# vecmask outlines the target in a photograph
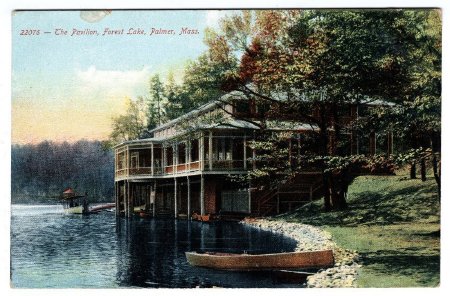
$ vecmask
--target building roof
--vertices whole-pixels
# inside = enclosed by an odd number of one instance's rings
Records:
[[[189,119],[195,118],[215,109],[222,107],[233,99],[238,99],[244,96],[243,92],[237,90],[226,94],[191,111],[179,117],[169,121],[149,131],[150,133],[154,133],[169,128]],[[191,129],[251,129],[256,130],[261,128],[257,125],[245,120],[229,118],[226,121],[218,123],[201,123],[196,125],[190,124]],[[318,126],[310,124],[287,121],[270,120],[265,122],[265,128],[269,130],[290,131],[315,131],[320,130]],[[165,137],[157,137],[133,140],[122,142],[114,147],[118,147],[127,144],[161,143],[165,141],[174,138],[183,132]],[[360,100],[355,99],[352,103],[372,106],[395,106],[394,103],[379,99],[374,99],[364,95]],[[289,99],[287,92],[278,92],[271,94],[275,100],[284,101]],[[308,100],[305,94],[298,93],[297,97],[304,101]],[[250,85],[246,86],[251,90],[255,90],[255,86]]]
[[[227,102],[238,97],[242,97],[242,92],[238,91],[233,91],[222,96],[218,99],[216,99],[197,108],[179,117],[169,121],[149,131],[153,133],[174,125],[184,120],[204,114],[210,111],[222,106]]]

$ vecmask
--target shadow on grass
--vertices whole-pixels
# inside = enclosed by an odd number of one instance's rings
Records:
[[[409,184],[410,186],[390,191],[374,192],[369,187],[367,191],[352,194],[348,209],[342,211],[332,212],[323,212],[321,201],[306,205],[293,212],[280,216],[288,220],[294,220],[314,225],[347,226],[352,226],[364,224],[373,224],[384,225],[402,222],[414,221],[420,219],[426,219],[439,213],[439,205],[437,201],[437,195],[434,191],[433,186],[427,186],[413,185]]]
[[[367,268],[369,268],[373,271],[381,274],[400,275],[408,277],[413,277],[419,283],[425,285],[429,285],[432,280],[439,276],[440,268],[440,258],[439,254],[433,255],[414,252],[414,250],[404,249],[402,250],[397,250],[393,251],[389,250],[381,250],[373,252],[361,252],[360,255],[362,264]]]

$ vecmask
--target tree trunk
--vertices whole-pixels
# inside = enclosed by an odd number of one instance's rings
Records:
[[[426,177],[426,164],[424,156],[423,159],[422,157],[420,163],[421,169],[420,167],[421,179],[422,181],[426,181],[427,180]]]
[[[416,164],[414,160],[411,164],[410,169],[410,179],[416,179]]]
[[[327,212],[331,211],[331,205],[330,190],[329,173],[325,172],[321,175],[323,175],[324,193],[324,210]]]
[[[440,199],[441,186],[440,171],[440,163],[438,164],[437,158],[435,153],[433,153],[432,161],[433,173],[434,177],[438,187],[438,193]]]
[[[335,182],[335,176],[332,174],[330,174],[330,185],[331,193],[332,209],[335,210],[343,210],[347,208],[347,203],[345,197],[345,191],[342,182],[344,181],[343,178],[336,178],[338,182]],[[340,173],[340,177],[342,177],[342,173]]]

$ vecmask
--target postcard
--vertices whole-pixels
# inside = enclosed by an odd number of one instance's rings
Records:
[[[442,10],[435,8],[268,9],[164,9],[16,10],[12,11],[11,186],[10,285],[12,289],[71,288],[309,288],[436,287],[440,286]]]

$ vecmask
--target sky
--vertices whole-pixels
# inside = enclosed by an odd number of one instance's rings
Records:
[[[183,10],[177,11],[113,10],[110,14],[104,13],[104,17],[96,22],[90,22],[89,12],[83,20],[79,11],[15,11],[12,17],[12,99],[11,103],[12,139],[13,144],[37,143],[44,140],[73,142],[80,139],[103,140],[107,138],[111,130],[111,118],[125,112],[127,99],[147,95],[149,76],[158,73],[164,78],[171,71],[180,79],[183,67],[189,59],[194,59],[207,49],[202,41],[205,27],[217,27],[219,18],[233,12],[214,10]],[[173,30],[173,34],[151,34],[153,29]],[[143,29],[146,35],[127,34],[130,29]],[[199,34],[179,34],[183,28],[197,30]],[[82,35],[81,32],[91,32],[96,30],[98,34]],[[112,34],[111,31],[123,31],[123,34]],[[38,36],[35,30],[39,30]]]

